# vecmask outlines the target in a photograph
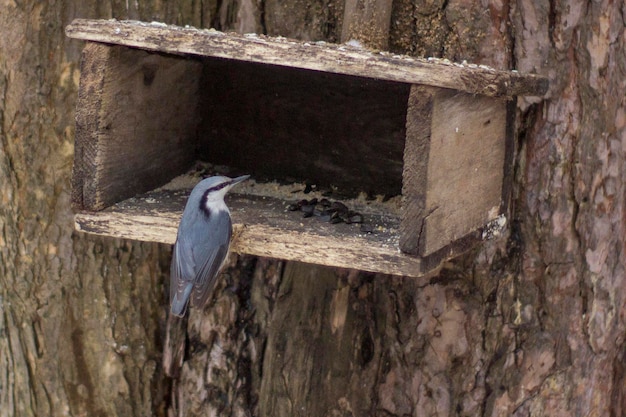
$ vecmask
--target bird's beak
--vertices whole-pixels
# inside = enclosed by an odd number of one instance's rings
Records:
[[[237,184],[250,178],[250,175],[245,175],[237,177],[233,179],[232,179],[229,185],[229,188],[234,186]]]

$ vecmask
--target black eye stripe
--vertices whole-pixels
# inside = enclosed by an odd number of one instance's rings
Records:
[[[231,182],[230,181],[226,181],[208,189],[207,192],[214,192],[220,190],[229,185],[230,185]],[[206,197],[206,192],[205,195]]]

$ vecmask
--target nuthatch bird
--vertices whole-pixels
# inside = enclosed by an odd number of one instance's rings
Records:
[[[179,225],[177,237],[173,251],[170,282],[170,295],[171,313],[168,317],[167,322],[163,358],[163,367],[167,375],[176,378],[181,370],[184,358],[186,339],[186,327],[187,319],[185,314],[189,301],[195,307],[203,307],[211,293],[218,275],[227,256],[232,234],[232,225],[229,211],[224,201],[225,194],[235,185],[249,178],[249,174],[232,179],[222,176],[215,176],[203,180],[196,185],[189,196]]]
[[[232,231],[232,225],[229,210],[224,201],[225,194],[237,184],[249,178],[249,174],[232,179],[224,176],[215,176],[204,179],[195,186],[188,199],[178,228],[177,239],[174,246],[171,266],[170,293],[171,314],[180,317],[184,316],[188,303],[195,307],[203,307],[211,293],[218,275],[223,265],[228,253]]]

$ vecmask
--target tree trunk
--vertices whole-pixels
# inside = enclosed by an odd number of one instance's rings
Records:
[[[342,38],[343,2],[251,1],[99,2],[94,1],[0,2],[0,338],[0,416],[61,415],[137,416],[141,415],[378,416],[620,416],[626,413],[625,321],[626,315],[626,101],[625,7],[621,2],[521,1],[515,2],[393,1],[388,46],[394,52],[431,56],[550,75],[551,88],[547,99],[519,99],[514,194],[507,233],[446,266],[439,276],[427,280],[395,277],[242,256],[233,260],[205,311],[190,310],[186,360],[178,380],[166,379],[160,366],[166,308],[170,247],[75,234],[68,200],[73,144],[73,118],[82,43],[65,39],[62,28],[75,17],[137,19],[335,42]]]
[[[161,327],[164,322],[166,298],[163,284],[167,278],[170,249],[158,245],[101,238],[74,233],[70,201],[70,178],[72,161],[75,102],[79,77],[79,61],[82,44],[64,37],[64,27],[75,17],[127,18],[201,24],[200,13],[193,9],[192,2],[180,2],[168,8],[158,2],[128,2],[130,9],[121,4],[96,1],[18,2],[0,1],[0,378],[0,416],[88,415],[110,416],[165,415],[169,386],[161,371]]]

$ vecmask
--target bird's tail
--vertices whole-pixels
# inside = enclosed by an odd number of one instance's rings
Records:
[[[169,313],[167,322],[163,356],[163,367],[166,375],[173,378],[178,378],[183,363],[185,350],[187,330],[187,315],[180,317]]]

